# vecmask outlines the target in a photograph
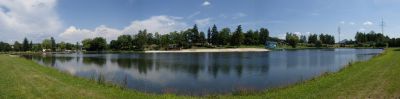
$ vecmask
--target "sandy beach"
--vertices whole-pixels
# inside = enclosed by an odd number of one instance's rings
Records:
[[[205,52],[263,52],[270,51],[270,50],[262,48],[228,48],[226,49],[189,49],[177,50],[161,51],[159,50],[145,51],[145,53],[188,53]]]

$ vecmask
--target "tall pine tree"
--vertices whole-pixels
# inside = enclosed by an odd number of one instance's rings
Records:
[[[56,51],[56,46],[57,48],[55,40],[52,36],[51,38],[51,51]]]
[[[207,42],[210,43],[211,43],[211,32],[210,28],[208,28],[207,35]]]
[[[215,24],[214,24],[211,31],[212,37],[211,38],[211,42],[213,45],[221,45],[219,44],[218,44],[218,40],[219,36],[218,30]]]
[[[200,43],[200,33],[199,33],[197,25],[195,24],[192,29],[193,30],[191,30],[193,34],[191,38],[192,38],[192,42],[195,44],[196,43]]]
[[[22,46],[22,51],[28,51],[29,49],[29,43],[27,39],[28,38],[24,38]]]
[[[234,46],[241,46],[239,45],[243,44],[243,42],[245,38],[245,37],[242,31],[241,25],[239,25],[236,30],[232,36],[231,41],[231,45]]]

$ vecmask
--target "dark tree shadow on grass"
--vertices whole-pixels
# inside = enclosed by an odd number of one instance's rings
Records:
[[[396,48],[398,49],[394,49],[394,51],[400,51],[400,49]]]

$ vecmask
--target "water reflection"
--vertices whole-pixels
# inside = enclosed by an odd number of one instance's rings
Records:
[[[82,59],[82,63],[86,65],[92,65],[93,64],[97,66],[104,66],[106,63],[106,57],[102,55],[98,55],[100,56],[95,56],[83,57]]]
[[[202,95],[212,93],[225,93],[234,91],[238,89],[244,89],[261,90],[266,88],[270,88],[288,85],[299,81],[308,79],[325,72],[333,72],[338,70],[349,62],[354,61],[366,60],[381,52],[383,50],[375,49],[316,49],[312,50],[295,50],[266,52],[226,53],[166,53],[152,54],[136,53],[114,54],[65,54],[24,56],[46,66],[52,66],[63,71],[66,71],[74,75],[89,78],[93,78],[93,76],[104,75],[106,80],[134,89],[147,92],[162,93],[169,92],[167,93],[187,94]]]

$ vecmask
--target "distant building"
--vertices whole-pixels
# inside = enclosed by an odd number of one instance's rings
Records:
[[[265,48],[271,49],[275,49],[277,46],[277,42],[267,41],[265,45]]]

